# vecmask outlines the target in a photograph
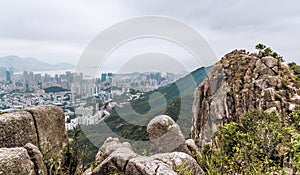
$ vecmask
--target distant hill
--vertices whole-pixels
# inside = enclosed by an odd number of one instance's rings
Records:
[[[15,72],[28,71],[43,71],[54,70],[71,69],[75,66],[67,63],[61,63],[53,65],[43,62],[37,59],[31,57],[27,58],[23,58],[13,55],[8,55],[10,56],[0,57],[0,67],[14,67]]]

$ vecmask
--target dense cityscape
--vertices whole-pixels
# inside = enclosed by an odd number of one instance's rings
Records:
[[[0,108],[1,112],[5,112],[22,109],[28,107],[48,105],[55,105],[61,107],[64,111],[65,115],[66,129],[69,130],[78,125],[88,125],[95,124],[101,121],[102,118],[109,115],[113,107],[118,104],[112,100],[116,97],[121,96],[126,97],[122,101],[118,101],[118,103],[126,103],[131,100],[138,98],[142,94],[174,82],[182,76],[181,74],[156,72],[136,73],[120,74],[106,73],[102,73],[96,78],[92,78],[81,73],[77,73],[72,71],[66,71],[60,74],[35,73],[31,71],[24,71],[21,73],[15,73],[13,67],[0,67],[0,93],[1,97],[0,104]]]

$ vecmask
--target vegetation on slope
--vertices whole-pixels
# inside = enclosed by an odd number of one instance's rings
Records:
[[[296,110],[290,116],[279,116],[274,113],[270,114],[259,111],[254,111],[243,115],[240,122],[231,122],[221,127],[219,127],[212,145],[207,145],[203,148],[201,150],[203,157],[202,159],[198,158],[198,161],[207,174],[271,174],[300,173],[300,111]]]
[[[147,93],[140,99],[134,100],[129,104],[125,105],[121,108],[117,107],[111,111],[111,115],[107,117],[104,121],[99,123],[100,124],[85,126],[81,126],[83,131],[78,137],[78,145],[81,152],[85,151],[86,158],[84,160],[84,165],[86,166],[91,163],[94,159],[99,147],[103,144],[103,142],[107,137],[111,136],[109,131],[107,130],[107,126],[115,133],[122,138],[130,140],[139,141],[148,140],[146,129],[147,123],[153,118],[158,115],[165,114],[171,116],[176,121],[180,116],[181,122],[181,129],[185,136],[188,137],[190,133],[190,129],[192,125],[192,112],[193,94],[196,87],[205,79],[210,68],[199,68],[180,80],[167,86],[161,87],[153,91]],[[167,104],[166,110],[161,106],[152,106],[152,110],[150,104],[159,104],[160,99],[152,95],[156,93],[164,94]],[[136,148],[139,153],[143,152],[145,148]],[[70,138],[74,135],[74,131],[69,131]],[[195,81],[193,85],[187,79],[191,80],[191,78]],[[181,94],[178,88],[178,85],[182,89]],[[135,111],[129,110],[131,106]],[[141,124],[135,124],[137,120]],[[132,122],[127,122],[130,118]]]
[[[290,65],[289,66],[292,70],[295,76],[295,80],[293,81],[296,87],[299,88],[300,88],[300,66],[293,62],[288,64]]]
[[[50,86],[52,87],[48,87],[44,89],[46,93],[52,93],[63,92],[68,91],[68,90],[58,86]]]

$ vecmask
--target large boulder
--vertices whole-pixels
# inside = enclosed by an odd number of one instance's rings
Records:
[[[45,166],[46,164],[48,168],[55,164],[60,165],[63,158],[62,152],[65,147],[68,143],[68,139],[66,134],[65,125],[64,118],[65,120],[64,114],[61,108],[54,106],[42,106],[40,107],[35,107],[26,109],[22,111],[15,111],[8,113],[0,115],[0,147],[5,147],[10,148],[17,147],[21,147],[25,146],[37,170],[36,174],[46,174]],[[40,161],[43,160],[44,164]]]
[[[197,175],[204,174],[203,170],[201,168],[197,162],[189,155],[185,153],[181,152],[173,152],[171,153],[166,153],[158,154],[148,157],[143,156],[131,159],[128,163],[125,173],[127,175],[141,174],[145,175],[162,174],[175,175],[180,172],[181,174],[188,173],[192,175]]]
[[[177,173],[173,170],[171,166],[163,162],[152,157],[148,157],[144,156],[143,157],[139,157],[134,159],[131,159],[128,163],[125,173],[127,175],[136,175],[140,174],[147,175],[162,174],[173,175],[177,175]]]
[[[146,175],[161,174],[176,175],[179,171],[181,174],[188,173],[195,175],[203,174],[202,169],[193,157],[185,153],[181,152],[177,152],[158,154],[149,157],[145,156],[141,156],[135,153],[132,149],[130,144],[126,142],[122,143],[116,138],[108,138],[98,151],[94,168],[90,168],[83,173],[85,175],[104,175],[111,174],[124,173],[127,175],[139,175],[141,174]]]
[[[0,148],[0,174],[3,175],[35,175],[34,163],[31,160],[28,154],[26,149],[21,147],[18,147],[14,148]]]
[[[262,61],[267,67],[272,68],[279,65],[280,63],[281,62],[277,59],[275,59],[271,56],[268,56],[264,57],[261,59]]]
[[[103,144],[99,149],[96,156],[96,163],[99,164],[103,161],[111,154],[116,150],[119,148],[127,148],[131,150],[133,150],[132,149],[131,145],[127,142],[121,143],[118,138],[116,138],[108,137]]]
[[[194,94],[193,113],[193,117],[192,138],[197,141],[198,146],[211,142],[214,135],[219,126],[232,121],[238,122],[242,115],[253,110],[260,110],[268,112],[273,112],[286,115],[293,109],[300,105],[300,101],[296,101],[294,97],[298,94],[299,89],[292,85],[296,80],[290,68],[282,63],[280,59],[269,56],[266,57],[264,53],[249,53],[244,50],[236,50],[223,57],[221,61],[217,62],[212,68],[207,78],[199,85]]]
[[[95,175],[103,175],[112,174],[120,171],[121,172],[125,172],[126,167],[129,160],[133,158],[140,156],[131,150],[133,149],[127,148],[129,147],[125,147],[123,148],[119,148],[114,151],[104,160],[94,169],[93,168],[92,174]]]
[[[178,151],[184,152],[190,154],[190,152],[187,147],[185,143],[185,139],[180,129],[180,128],[174,120],[170,117],[166,115],[159,115],[161,116],[157,116],[151,120],[147,126],[147,130],[148,136],[150,140],[153,144],[153,150],[151,150],[155,153],[165,153],[169,152]]]
[[[47,157],[46,158],[61,151],[68,143],[68,139],[66,134],[65,125],[65,121],[64,113],[62,109],[56,106],[44,106],[40,107],[35,107],[26,109],[27,112],[31,113],[34,119],[36,127],[36,131],[38,136],[38,146],[43,155]]]
[[[100,147],[96,156],[95,168],[92,170],[88,170],[94,175],[104,175],[109,174],[120,171],[125,171],[125,168],[127,163],[130,159],[138,156],[139,155],[134,152],[133,151],[131,145],[127,142],[121,143],[118,138],[114,138],[111,137],[107,138],[103,145]],[[85,174],[88,174],[88,171],[86,171]]]
[[[22,146],[29,142],[35,144],[33,145],[38,145],[38,139],[35,126],[35,122],[33,118],[29,112],[23,111],[15,111],[17,112],[7,113],[0,115],[0,147],[15,147]]]

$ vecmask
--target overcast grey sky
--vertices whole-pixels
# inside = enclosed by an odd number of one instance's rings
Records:
[[[11,0],[0,0],[0,56],[12,55],[17,55],[23,57],[34,57],[49,63],[66,62],[75,64],[83,51],[90,41],[100,32],[110,26],[121,21],[134,17],[149,15],[165,16],[180,20],[198,31],[209,43],[219,59],[228,52],[236,48],[244,48],[253,52],[255,44],[262,42],[271,47],[285,58],[288,62],[293,61],[300,63],[300,54],[299,50],[300,42],[300,1],[296,0],[264,0],[191,0],[187,1],[171,0],[118,0],[101,1],[99,0],[54,0],[50,1],[30,0],[23,1]]]

